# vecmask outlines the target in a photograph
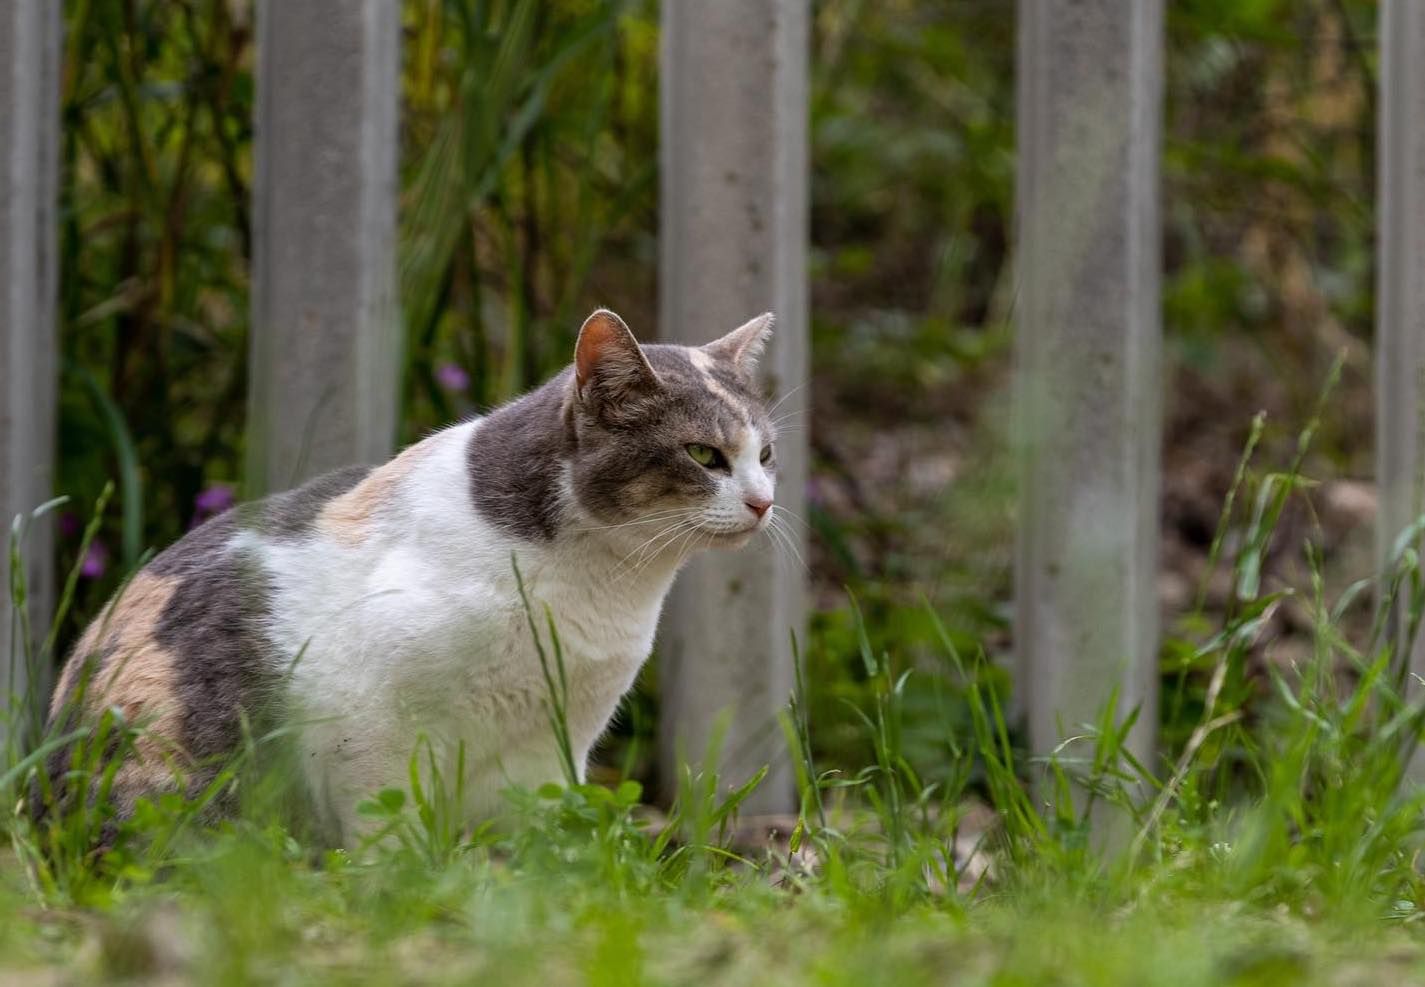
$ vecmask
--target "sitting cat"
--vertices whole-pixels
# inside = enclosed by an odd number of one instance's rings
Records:
[[[546,712],[548,689],[516,582],[516,561],[543,636],[546,606],[555,623],[567,668],[567,727],[578,772],[650,652],[662,603],[681,564],[697,548],[739,546],[770,523],[775,473],[773,431],[756,386],[753,366],[773,327],[766,313],[706,346],[640,345],[618,315],[600,309],[580,329],[573,366],[532,392],[488,414],[433,434],[378,468],[351,467],[217,517],[191,532],[143,567],[86,631],[62,672],[50,711],[53,729],[66,729],[110,706],[147,728],[117,773],[112,797],[121,815],[139,798],[178,786],[198,792],[243,741],[244,724],[293,725],[302,783],[320,825],[336,843],[349,843],[360,834],[356,804],[375,790],[404,783],[412,751],[423,736],[447,753],[464,746],[466,811],[475,818],[496,810],[500,789],[562,780],[561,759]],[[49,778],[61,789],[68,754],[52,755]]]

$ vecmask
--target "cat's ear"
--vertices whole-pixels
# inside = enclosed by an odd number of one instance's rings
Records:
[[[716,341],[707,344],[701,348],[716,359],[731,363],[744,373],[751,373],[772,334],[775,318],[774,313],[768,312],[755,317]]]
[[[581,402],[597,403],[620,400],[633,394],[658,388],[661,383],[631,331],[619,316],[607,309],[599,309],[589,316],[581,327],[576,344],[575,363],[576,392]]]

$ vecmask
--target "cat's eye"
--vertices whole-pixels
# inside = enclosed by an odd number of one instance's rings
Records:
[[[713,447],[697,443],[693,443],[686,446],[687,452],[694,461],[705,468],[712,469],[726,466],[726,461],[721,452]]]
[[[769,465],[773,458],[773,448],[771,443],[763,447],[760,456],[760,463],[764,466]]]

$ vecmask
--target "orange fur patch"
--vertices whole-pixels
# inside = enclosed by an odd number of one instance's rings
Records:
[[[323,534],[343,544],[352,545],[360,544],[369,535],[372,518],[381,508],[394,500],[397,487],[401,481],[411,474],[426,454],[428,446],[423,442],[409,447],[394,459],[371,472],[357,486],[326,504],[318,516],[316,527]]]
[[[90,623],[75,646],[70,657],[63,666],[52,698],[49,711],[51,718],[57,717],[64,705],[77,687],[80,673],[86,662],[93,658],[97,659],[100,648],[100,627],[109,608],[105,607],[100,616]]]
[[[140,571],[85,631],[64,669],[50,710],[53,716],[69,701],[87,662],[96,661],[101,652],[106,656],[85,689],[83,705],[88,714],[97,714],[105,708],[118,707],[130,723],[142,723],[147,729],[136,745],[143,759],[160,759],[180,748],[181,705],[176,693],[174,656],[156,640],[157,626],[179,581]]]

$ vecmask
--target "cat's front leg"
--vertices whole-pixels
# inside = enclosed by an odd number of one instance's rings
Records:
[[[353,852],[378,835],[386,821],[377,816],[363,815],[358,808],[387,788],[406,789],[411,751],[402,749],[391,736],[350,722],[337,721],[306,727],[299,746],[302,772],[323,833],[330,844]]]

